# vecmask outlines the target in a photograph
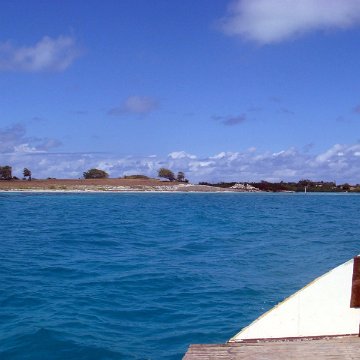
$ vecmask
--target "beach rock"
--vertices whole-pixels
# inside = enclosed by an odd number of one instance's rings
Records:
[[[261,190],[249,184],[247,184],[237,183],[232,186],[229,188],[234,189],[239,191],[250,192],[258,192]]]

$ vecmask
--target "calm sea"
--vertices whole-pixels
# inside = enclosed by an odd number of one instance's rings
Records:
[[[133,194],[56,194],[2,193],[0,199],[0,359],[181,359],[190,343],[223,343],[263,312],[317,276],[360,252],[360,195],[250,194]]]

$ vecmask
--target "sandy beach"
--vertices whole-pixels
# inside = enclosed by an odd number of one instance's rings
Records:
[[[197,185],[175,182],[163,181],[155,179],[49,179],[45,180],[34,180],[30,181],[24,180],[20,180],[0,181],[0,191],[39,191],[62,192],[127,192],[131,191],[142,192],[239,192],[239,189],[227,189],[204,185]]]

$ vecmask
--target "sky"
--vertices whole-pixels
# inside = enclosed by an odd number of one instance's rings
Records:
[[[94,167],[107,171],[111,178],[140,173],[156,178],[159,167],[167,167],[175,172],[182,171],[191,182],[208,181],[296,181],[303,179],[360,183],[360,0],[171,0],[1,0],[0,9],[0,165],[12,165],[14,175],[21,177],[24,166],[30,169],[34,178],[81,178],[84,171]]]

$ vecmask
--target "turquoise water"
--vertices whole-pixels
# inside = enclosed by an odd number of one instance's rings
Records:
[[[226,341],[243,327],[273,305],[317,276],[360,252],[360,195],[238,194],[52,194],[2,193],[0,197],[0,359],[181,359],[190,343],[219,343]]]

